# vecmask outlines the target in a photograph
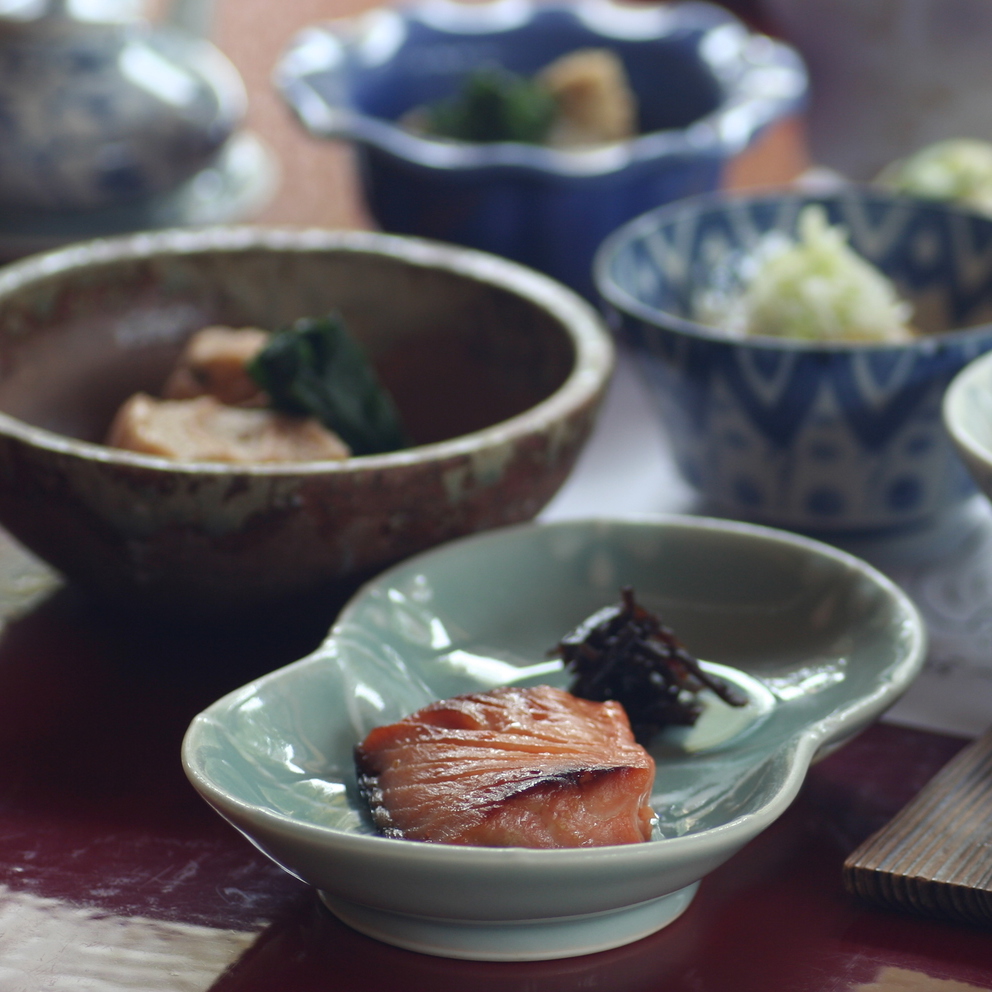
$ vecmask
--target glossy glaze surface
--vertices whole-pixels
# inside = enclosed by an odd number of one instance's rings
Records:
[[[793,798],[814,755],[854,734],[903,692],[922,665],[925,636],[913,605],[880,575],[852,557],[783,533],[724,522],[672,518],[656,522],[571,522],[513,528],[453,543],[400,565],[361,589],[317,653],[217,702],[193,722],[183,748],[187,772],[204,797],[279,863],[334,898],[363,910],[431,918],[436,930],[417,947],[441,955],[502,959],[582,953],[547,933],[542,951],[511,949],[501,928],[526,919],[557,924],[599,913],[608,938],[587,938],[586,950],[614,946],[644,934],[625,930],[609,914],[670,895],[697,881],[777,818]],[[677,630],[691,651],[718,664],[750,699],[746,711],[731,710],[713,698],[693,731],[672,731],[651,747],[659,764],[653,805],[660,822],[651,842],[620,847],[548,851],[421,844],[373,836],[355,792],[352,747],[375,726],[395,721],[433,699],[508,683],[568,682],[546,651],[583,618],[616,599],[621,584],[633,584],[641,601]],[[389,919],[379,918],[377,933],[390,940]],[[461,933],[471,922],[474,946]],[[458,936],[446,939],[441,920]]]
[[[246,610],[353,581],[391,562],[453,536],[532,517],[562,484],[593,423],[613,362],[612,342],[594,311],[563,287],[503,260],[451,247],[366,233],[232,228],[166,232],[84,244],[8,267],[0,278],[0,411],[0,520],[31,549],[97,594],[166,608]],[[331,463],[242,466],[178,463],[103,447],[99,442],[118,404],[138,388],[156,392],[187,336],[211,322],[281,328],[299,316],[338,309],[370,353],[395,396],[418,446],[390,454]]]
[[[612,235],[597,257],[597,281],[622,339],[632,346],[671,440],[683,475],[715,512],[827,536],[912,528],[956,512],[974,489],[942,426],[939,406],[948,381],[971,359],[992,347],[992,255],[992,220],[932,202],[894,196],[878,190],[852,187],[822,198],[795,191],[702,197],[651,212]],[[693,320],[692,295],[711,283],[714,267],[737,262],[769,231],[793,232],[802,206],[816,202],[827,208],[831,223],[844,225],[853,247],[888,276],[914,307],[913,323],[926,333],[909,344],[821,343],[757,337],[733,337]]]

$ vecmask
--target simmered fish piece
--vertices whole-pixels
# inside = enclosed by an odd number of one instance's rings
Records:
[[[246,364],[258,354],[269,340],[270,334],[266,331],[250,327],[237,329],[223,326],[210,326],[199,331],[190,338],[162,389],[163,398],[176,400],[211,395],[223,403],[238,406],[267,406],[265,393],[246,370]]]
[[[296,418],[268,410],[226,406],[210,395],[186,400],[158,400],[139,392],[125,402],[116,415],[105,440],[108,445],[133,451],[183,461],[243,463],[286,462],[337,460],[349,457],[350,451],[337,435],[323,427],[315,418]]]

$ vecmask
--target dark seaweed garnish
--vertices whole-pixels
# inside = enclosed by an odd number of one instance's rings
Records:
[[[646,746],[662,728],[668,725],[693,725],[702,711],[697,694],[707,687],[731,706],[744,706],[748,700],[728,683],[705,672],[674,635],[658,618],[636,602],[632,587],[621,589],[621,603],[596,612],[563,638],[551,653],[562,658],[566,668],[577,676],[569,689],[573,695],[595,701],[617,700],[625,707],[636,741]]]

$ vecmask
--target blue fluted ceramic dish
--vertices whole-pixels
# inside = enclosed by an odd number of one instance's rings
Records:
[[[397,9],[379,9],[359,20],[332,22],[302,32],[282,60],[275,78],[283,95],[311,134],[351,140],[357,149],[364,192],[373,217],[384,229],[456,242],[500,254],[545,271],[589,296],[593,291],[590,270],[594,250],[610,231],[643,211],[679,197],[717,188],[726,161],[745,148],[762,128],[798,107],[806,91],[806,72],[797,54],[785,45],[749,32],[723,8],[704,3],[633,6],[602,0],[536,2],[505,0],[468,5],[448,0],[427,0]],[[433,140],[409,133],[395,123],[407,110],[454,92],[470,69],[491,61],[530,75],[567,51],[587,47],[610,47],[623,59],[640,105],[640,137],[580,153],[510,142],[486,144]]]
[[[940,403],[949,380],[969,361],[992,346],[992,219],[943,205],[865,188],[848,187],[836,194],[815,197],[793,190],[743,196],[719,194],[667,206],[639,218],[613,234],[597,256],[596,279],[615,328],[633,349],[657,404],[681,471],[713,512],[830,536],[893,533],[946,519],[975,490],[941,424]],[[768,230],[793,232],[798,212],[811,201],[823,204],[833,222],[846,226],[852,246],[889,276],[915,306],[914,323],[928,333],[909,344],[814,343],[766,337],[734,338],[693,321],[690,303],[696,290],[710,282],[714,267],[747,253]]]
[[[922,665],[925,638],[921,619],[905,594],[863,561],[808,539],[746,524],[682,516],[641,521],[595,521],[523,525],[453,542],[402,563],[364,587],[345,609],[325,642],[313,655],[228,694],[194,719],[183,744],[183,763],[194,786],[214,808],[284,868],[315,886],[333,912],[355,928],[389,943],[441,956],[495,961],[577,956],[628,943],[666,926],[688,906],[701,879],[781,815],[796,795],[811,761],[863,728],[903,693]],[[435,699],[510,683],[567,685],[567,677],[547,653],[565,633],[594,611],[617,600],[620,584],[633,584],[640,600],[676,629],[686,645],[747,694],[748,706],[733,710],[710,694],[696,727],[672,729],[651,746],[659,769],[652,804],[660,819],[653,839],[643,844],[558,850],[505,849],[422,843],[375,836],[356,796],[352,749],[373,727],[391,722]]]

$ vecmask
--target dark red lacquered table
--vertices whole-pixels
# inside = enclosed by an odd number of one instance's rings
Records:
[[[369,992],[376,990],[645,990],[699,992],[848,989],[872,981],[887,968],[992,987],[992,937],[979,929],[905,916],[859,904],[841,888],[841,861],[863,838],[886,822],[963,743],[962,739],[880,723],[813,768],[798,800],[774,826],[707,879],[686,914],[668,928],[628,948],[570,960],[520,964],[487,964],[436,959],[385,946],[348,929],[322,908],[312,890],[273,865],[203,803],[185,779],[179,760],[180,741],[190,718],[224,692],[309,651],[326,631],[328,617],[259,629],[180,629],[92,607],[74,589],[35,589],[29,575],[6,576],[8,618],[0,638],[0,989],[266,990]],[[13,548],[0,543],[0,557],[18,558]]]
[[[0,992],[140,990],[144,992],[310,992],[420,992],[579,992],[838,992],[877,982],[879,989],[961,992],[962,984],[992,989],[992,935],[976,928],[901,915],[859,904],[841,888],[841,862],[866,836],[883,825],[964,743],[963,738],[880,724],[813,768],[796,803],[774,826],[704,881],[690,909],[670,927],[628,948],[568,960],[521,964],[490,964],[442,960],[394,949],[353,932],[322,909],[312,889],[278,869],[206,806],[185,779],[179,758],[181,737],[194,714],[229,690],[306,653],[324,636],[335,611],[260,628],[183,628],[98,609],[24,557],[0,534]],[[244,74],[252,101],[250,123],[279,153],[286,181],[261,221],[351,226],[364,223],[344,151],[305,139],[278,102],[269,83],[272,64],[295,30],[323,17],[340,16],[371,6],[375,0],[308,0],[277,6],[261,0],[220,0],[216,36]],[[992,639],[992,523],[983,545],[944,574],[907,573],[909,589],[925,603],[939,645],[927,685],[940,694],[944,717],[969,711],[961,689],[974,698],[971,723],[983,719],[986,646]],[[679,488],[653,468],[629,480],[596,481],[599,469],[614,471],[628,445],[642,462],[655,438],[631,437],[631,424],[642,411],[621,399],[612,410],[623,430],[602,440],[578,490],[593,500],[607,492],[620,512],[677,509],[656,495]],[[738,186],[786,180],[805,165],[800,132],[792,122],[735,165],[727,181]]]

